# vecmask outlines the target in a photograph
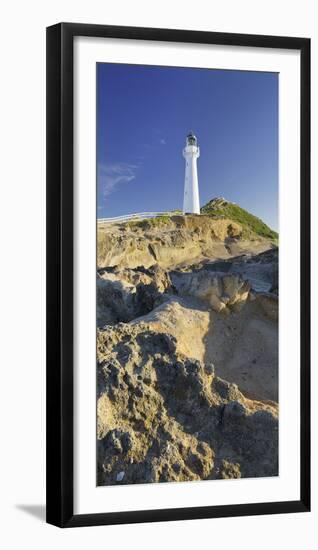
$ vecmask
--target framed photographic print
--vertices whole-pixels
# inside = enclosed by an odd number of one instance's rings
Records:
[[[64,527],[309,511],[310,503],[310,39],[63,23],[47,28],[47,522]]]

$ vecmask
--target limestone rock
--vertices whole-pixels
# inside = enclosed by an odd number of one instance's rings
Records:
[[[98,224],[97,254],[98,268],[117,266],[124,268],[135,268],[142,265],[147,268],[156,264],[165,268],[174,267],[190,261],[196,261],[205,258],[227,258],[243,253],[245,250],[259,252],[272,248],[272,242],[260,236],[251,234],[247,241],[243,236],[242,226],[238,223],[226,218],[214,219],[207,215],[195,216],[196,215],[176,216],[167,216],[162,220],[155,218],[151,220],[139,220],[119,223],[103,224]]]
[[[216,219],[206,216],[175,216],[164,219],[98,226],[97,329],[97,476],[99,485],[222,479],[232,479],[278,475],[278,252],[269,241],[251,233],[247,242],[240,224],[226,218]]]
[[[152,331],[146,323],[134,324],[120,323],[113,327],[109,326],[98,332],[98,478],[99,484],[135,483],[213,479],[219,477],[218,469],[213,466],[221,460],[238,466],[223,468],[223,476],[239,477],[239,471],[243,477],[277,474],[277,454],[278,434],[277,409],[273,406],[247,400],[236,386],[217,377],[213,370],[198,360],[189,358],[177,351],[177,340],[171,335]],[[125,472],[124,478],[119,479],[120,472]]]
[[[249,283],[238,275],[231,275],[220,273],[214,273],[204,268],[195,272],[172,272],[171,277],[173,284],[180,295],[189,295],[199,298],[204,301],[208,302],[213,310],[219,312],[232,307],[240,305],[246,301],[249,294],[250,287]]]

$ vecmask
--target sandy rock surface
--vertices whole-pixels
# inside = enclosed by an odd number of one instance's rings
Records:
[[[194,215],[182,216],[176,216],[165,219],[144,220],[115,224],[98,224],[98,231],[97,261],[99,269],[106,266],[116,266],[126,268],[135,268],[139,266],[149,267],[155,264],[167,268],[206,258],[211,259],[224,259],[251,251],[255,253],[262,252],[272,247],[269,241],[252,233],[246,238],[240,225],[228,219],[213,219],[208,216],[198,216]]]
[[[110,257],[102,253],[105,241],[100,242],[97,288],[98,463],[98,484],[118,484],[270,476],[278,474],[278,254],[271,244],[257,239],[247,252],[238,239],[240,228],[224,220],[212,230],[210,221],[201,216],[202,225],[196,233],[198,220],[180,217],[162,231],[146,226],[126,230],[119,240],[120,227],[104,239],[112,238]],[[149,253],[149,241],[156,237],[159,243],[160,255],[155,248]],[[164,251],[165,246],[179,245],[182,253]],[[186,242],[189,228],[196,236],[189,247]],[[145,238],[136,241],[140,231]],[[129,238],[135,250],[130,251]],[[135,264],[143,258],[142,266]],[[205,249],[200,241],[203,235]]]
[[[171,334],[154,332],[146,323],[133,324],[121,324],[100,332],[98,340],[98,453],[99,459],[98,480],[100,484],[143,483],[158,481],[185,481],[190,480],[277,475],[277,460],[278,426],[276,406],[246,399],[235,384],[230,384],[217,376],[213,365],[189,358],[177,351],[177,341]]]

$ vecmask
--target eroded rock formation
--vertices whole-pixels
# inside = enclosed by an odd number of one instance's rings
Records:
[[[229,219],[214,219],[208,216],[198,216],[194,215],[184,216],[174,216],[115,224],[98,224],[98,246],[97,250],[98,262],[98,268],[113,266],[133,268],[140,266],[149,267],[155,264],[165,268],[174,267],[181,264],[206,258],[227,258],[247,252],[261,252],[273,246],[270,241],[244,228],[239,224]]]
[[[107,231],[99,243],[99,263],[97,289],[98,415],[98,484],[117,484],[269,476],[278,475],[278,253],[271,243],[256,239],[252,248],[262,252],[257,254],[248,253],[239,241],[240,228],[225,220],[212,231],[211,224],[202,217],[195,220],[179,216],[160,232],[147,222],[141,228]],[[192,224],[193,243],[188,247],[184,231],[185,224]],[[137,265],[142,257],[143,268]],[[138,241],[139,232],[145,236]],[[156,236],[158,251],[153,242]]]
[[[177,341],[171,334],[154,332],[145,322],[133,325],[121,323],[99,333],[98,342],[98,449],[99,463],[98,478],[100,484],[133,483],[143,483],[159,481],[179,481],[233,477],[269,476],[277,474],[277,455],[278,433],[277,408],[273,402],[267,404],[245,398],[236,385],[227,382],[217,376],[213,365],[189,358],[177,351]]]

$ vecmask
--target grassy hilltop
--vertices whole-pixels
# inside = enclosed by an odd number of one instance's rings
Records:
[[[253,215],[236,204],[230,202],[222,198],[214,198],[201,208],[201,213],[217,219],[224,218],[230,219],[242,225],[247,235],[251,231],[264,238],[269,239],[277,243],[278,239],[278,233],[271,229],[259,218]]]
[[[262,220],[244,209],[235,203],[230,202],[223,198],[214,198],[201,208],[201,214],[211,217],[214,220],[231,220],[239,224],[242,228],[242,238],[248,239],[257,236],[264,238],[273,242],[273,244],[278,244],[278,233],[265,224]],[[146,229],[160,227],[171,224],[171,212],[160,216],[144,220],[132,220],[126,223],[131,229],[136,228]],[[176,211],[172,214],[177,215],[182,215],[182,211]]]

